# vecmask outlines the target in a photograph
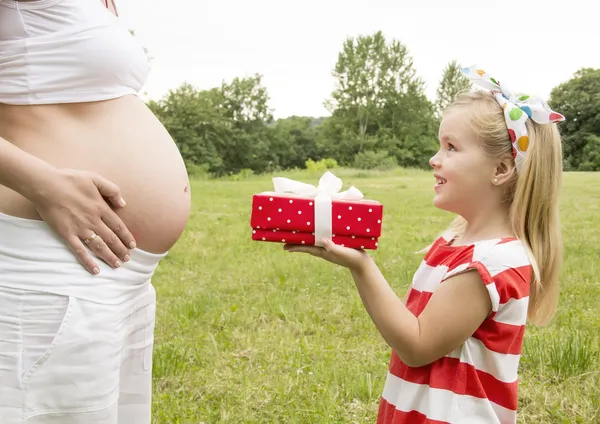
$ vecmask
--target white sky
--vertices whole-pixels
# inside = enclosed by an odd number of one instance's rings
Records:
[[[569,79],[579,67],[600,68],[600,3],[596,0],[414,0],[303,0],[116,0],[121,18],[136,34],[153,57],[152,71],[144,90],[150,98],[157,99],[186,80],[201,90],[219,86],[221,81],[261,73],[271,99],[269,104],[277,118],[293,115],[318,116],[328,115],[323,103],[333,90],[334,80],[331,74],[345,38],[382,30],[387,39],[396,38],[408,47],[418,74],[426,81],[426,93],[433,100],[443,68],[453,58],[463,65],[477,64],[511,89],[547,97],[554,86]]]

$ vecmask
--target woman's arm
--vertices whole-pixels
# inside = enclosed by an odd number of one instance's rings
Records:
[[[82,241],[95,233],[99,235],[89,246],[96,255],[114,267],[119,259],[127,262],[129,251],[127,247],[135,247],[135,240],[119,217],[110,207],[104,198],[108,198],[115,207],[123,207],[120,191],[118,187],[95,173],[66,169],[59,169],[36,157],[31,155],[0,137],[0,184],[20,194],[34,203],[42,219],[62,237],[81,263],[89,272],[96,273],[97,267]]]

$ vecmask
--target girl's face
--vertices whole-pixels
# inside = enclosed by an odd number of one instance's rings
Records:
[[[459,109],[450,112],[443,118],[439,132],[440,149],[429,161],[434,170],[434,175],[436,179],[434,187],[435,192],[434,205],[441,209],[458,214],[466,218],[474,215],[483,204],[490,206],[485,202],[499,202],[494,194],[494,188],[493,181],[496,168],[496,164],[486,155],[481,141],[478,140],[472,130],[465,124],[465,120]]]

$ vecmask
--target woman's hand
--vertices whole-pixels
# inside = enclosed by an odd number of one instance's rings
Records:
[[[343,266],[353,271],[359,271],[368,262],[370,258],[364,250],[344,247],[337,245],[330,240],[326,239],[325,238],[323,247],[285,244],[283,248],[290,252],[297,252],[308,253],[314,256],[319,257],[335,264]]]
[[[95,173],[69,169],[59,169],[37,186],[34,195],[30,197],[43,220],[61,236],[82,265],[93,274],[99,273],[99,268],[85,247],[87,245],[100,258],[114,268],[129,260],[129,248],[135,248],[135,240],[120,218],[108,204],[107,200],[116,207],[124,207],[126,203],[122,200],[120,189],[113,183]]]

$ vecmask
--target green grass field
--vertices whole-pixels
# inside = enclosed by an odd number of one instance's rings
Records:
[[[154,280],[158,296],[156,337],[154,357],[154,423],[374,423],[391,352],[364,309],[348,271],[310,256],[283,252],[281,244],[252,241],[249,223],[252,193],[272,190],[271,176],[252,176],[236,180],[194,180],[192,184],[193,204],[192,217],[184,236],[161,264]],[[553,324],[545,329],[528,328],[520,370],[519,423],[600,423],[600,174],[565,174],[561,207],[565,251],[560,308]],[[333,170],[344,182],[344,189],[355,184],[367,197],[384,203],[383,233],[378,250],[371,253],[397,294],[402,296],[423,256],[413,253],[428,244],[447,224],[452,216],[432,206],[433,180],[430,172],[401,170],[385,172]],[[280,174],[316,185],[321,174],[311,174],[306,171]]]

